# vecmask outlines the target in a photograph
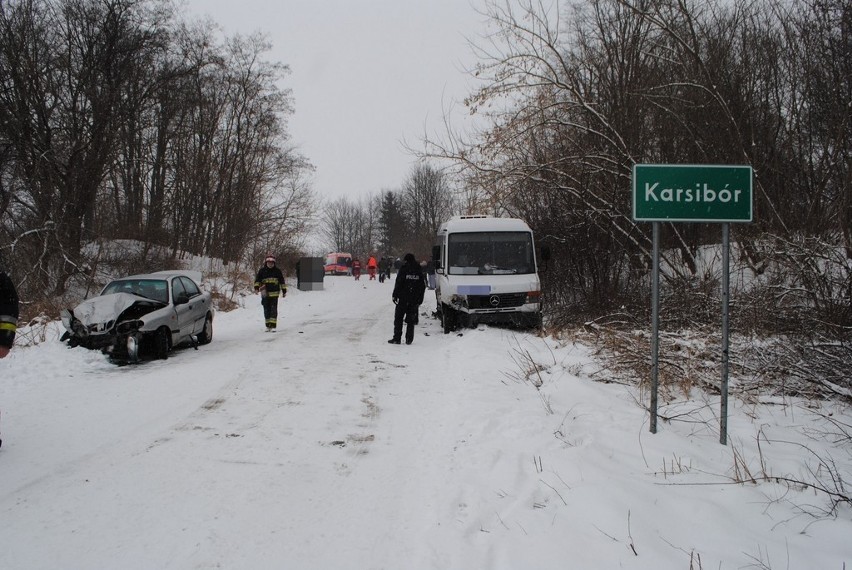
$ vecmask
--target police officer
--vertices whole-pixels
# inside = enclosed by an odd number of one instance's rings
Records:
[[[11,278],[0,268],[0,358],[7,356],[13,345],[16,333],[17,322],[19,315],[19,301],[17,293]]]
[[[267,332],[275,332],[277,325],[278,303],[279,298],[286,296],[287,290],[283,274],[280,269],[276,266],[276,259],[273,254],[268,254],[265,259],[264,266],[259,269],[254,285],[255,292],[261,294],[261,298],[266,328]]]
[[[404,262],[398,271],[392,296],[393,301],[396,305],[394,320],[394,330],[393,337],[388,342],[392,344],[401,344],[403,317],[407,325],[406,330],[406,344],[412,344],[414,337],[414,331],[419,306],[423,301],[425,290],[425,281],[423,273],[413,254],[407,253],[404,257]]]

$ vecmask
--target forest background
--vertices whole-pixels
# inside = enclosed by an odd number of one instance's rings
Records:
[[[0,252],[20,291],[25,322],[56,318],[60,309],[100,289],[103,264],[136,272],[178,266],[185,254],[220,259],[235,281],[245,278],[266,251],[275,251],[289,268],[299,256],[329,250],[427,257],[437,226],[453,213],[484,213],[524,218],[554,255],[542,277],[549,331],[582,325],[627,368],[646,369],[649,337],[632,332],[647,329],[651,227],[632,220],[630,178],[635,163],[748,164],[754,169],[754,223],[736,226],[732,326],[742,384],[819,397],[852,398],[852,6],[841,0],[786,1],[594,0],[582,3],[486,2],[489,32],[470,44],[478,62],[471,73],[478,86],[463,103],[480,119],[477,131],[429,134],[411,150],[424,159],[396,189],[377,189],[373,195],[324,203],[311,186],[311,162],[291,144],[286,121],[293,112],[291,92],[281,87],[287,64],[266,60],[269,43],[262,35],[221,38],[211,23],[187,22],[171,0],[1,0],[0,5]],[[718,336],[719,302],[718,225],[667,223],[663,231],[662,374],[669,386],[714,388],[705,375],[684,365],[681,338],[691,333],[711,343]],[[129,240],[143,247],[116,253],[115,240]]]

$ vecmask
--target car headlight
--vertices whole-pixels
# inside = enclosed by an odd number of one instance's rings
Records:
[[[60,314],[61,321],[66,330],[80,337],[86,337],[89,333],[88,328],[74,316],[72,311],[68,309],[63,309]]]
[[[123,321],[117,325],[116,330],[118,334],[128,334],[136,331],[140,329],[143,325],[143,321],[139,320],[130,320],[128,321]]]

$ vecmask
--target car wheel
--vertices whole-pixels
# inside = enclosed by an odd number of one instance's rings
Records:
[[[208,344],[212,341],[213,335],[213,319],[212,314],[208,313],[206,317],[204,327],[202,331],[198,334],[197,339],[199,344],[203,345]]]
[[[157,359],[163,360],[168,358],[169,346],[169,333],[167,328],[163,327],[156,332],[154,339],[154,354]]]
[[[127,361],[131,363],[135,363],[139,361],[140,357],[140,339],[136,334],[132,334],[127,337],[126,342]]]

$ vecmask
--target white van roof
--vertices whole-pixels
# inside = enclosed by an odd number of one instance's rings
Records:
[[[439,233],[470,232],[505,231],[523,231],[527,232],[531,231],[528,225],[522,220],[514,218],[502,218],[487,216],[455,216],[440,226]]]

